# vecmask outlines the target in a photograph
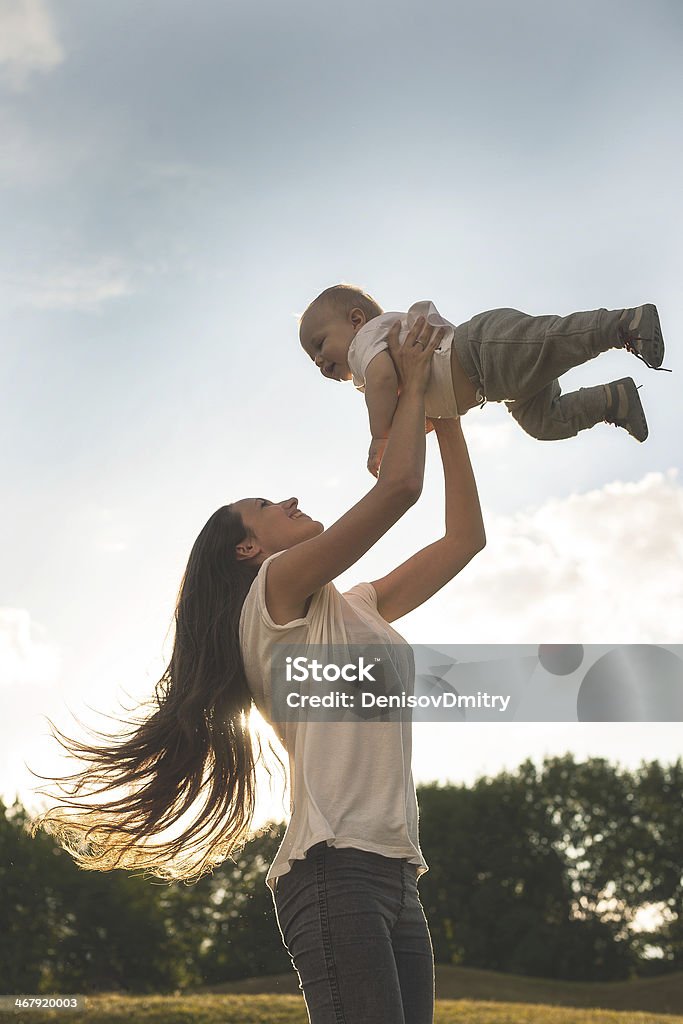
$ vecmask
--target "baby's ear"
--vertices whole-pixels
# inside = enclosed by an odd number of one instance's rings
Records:
[[[358,307],[356,307],[351,310],[350,316],[353,327],[357,331],[368,321],[363,310]]]

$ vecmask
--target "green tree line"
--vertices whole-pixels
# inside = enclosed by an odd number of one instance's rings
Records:
[[[535,976],[582,981],[612,980],[683,969],[683,761],[666,766],[655,760],[634,770],[621,769],[598,757],[577,763],[570,755],[546,759],[540,769],[527,759],[516,771],[478,779],[473,785],[418,786],[421,846],[430,869],[419,881],[419,893],[430,925],[436,962]],[[10,809],[0,800],[0,992],[91,992],[116,989],[134,992],[168,992],[188,987],[292,970],[281,941],[265,876],[285,831],[281,823],[269,823],[235,856],[194,885],[172,884],[122,871],[100,873],[80,870],[51,837],[40,831],[34,840],[24,831],[28,813],[18,800]],[[647,931],[633,925],[638,910],[654,905],[660,911]]]

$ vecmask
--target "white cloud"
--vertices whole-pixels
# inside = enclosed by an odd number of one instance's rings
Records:
[[[6,300],[9,304],[19,306],[31,306],[39,309],[96,311],[106,301],[130,294],[134,291],[123,269],[111,261],[101,261],[99,265],[91,265],[65,267],[47,272],[18,275],[0,274],[0,281],[6,294]]]
[[[27,609],[5,607],[0,609],[0,796],[6,804],[11,804],[27,785],[37,786],[40,782],[27,774],[25,763],[33,764],[40,746],[39,733],[48,728],[41,716],[59,709],[57,697],[62,660],[60,650],[40,637],[43,629],[33,622]]]
[[[57,38],[54,25],[44,0],[0,0],[0,76],[14,93],[26,90],[30,76],[37,72],[49,72],[64,61],[65,54]]]
[[[677,479],[677,471],[653,472],[634,483],[612,482],[599,489],[553,501],[511,517],[486,517],[487,545],[446,592],[407,618],[403,633],[411,642],[454,643],[679,643],[683,606],[683,489]]]
[[[466,428],[466,437],[468,446],[475,453],[489,454],[504,451],[517,435],[518,429],[517,424],[512,420],[504,422],[472,422],[469,416]]]
[[[57,649],[38,639],[33,638],[32,633],[39,630],[37,626],[31,624],[31,617],[26,609],[0,608],[0,687],[6,689],[16,686],[26,687],[34,684],[45,685],[52,684],[57,678],[60,661]]]

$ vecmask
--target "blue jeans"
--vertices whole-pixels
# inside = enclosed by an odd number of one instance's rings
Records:
[[[294,861],[289,873],[278,877],[273,899],[281,935],[297,972],[311,1024],[433,1024],[434,998],[434,965],[432,945],[426,918],[418,895],[415,866],[405,858],[391,858],[353,848],[328,847],[325,840],[309,848],[305,859]]]

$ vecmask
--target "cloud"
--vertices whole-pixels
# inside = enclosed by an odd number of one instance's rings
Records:
[[[56,36],[54,24],[43,0],[0,0],[0,76],[13,92],[22,92],[26,90],[30,76],[37,72],[47,73],[64,61],[65,55]]]
[[[94,266],[68,266],[41,274],[37,272],[21,275],[0,274],[0,281],[7,292],[6,300],[15,305],[50,310],[70,310],[97,311],[104,302],[134,293],[124,270],[113,262],[105,260]]]
[[[32,632],[39,628],[32,624],[28,610],[4,607],[0,609],[0,687],[5,689],[16,686],[26,687],[34,684],[49,685],[56,680],[59,670],[60,659],[57,650],[52,646],[32,637]]]
[[[503,451],[509,446],[517,435],[518,428],[515,422],[511,420],[503,422],[490,422],[486,423],[476,422],[471,423],[468,418],[466,430],[466,438],[468,446],[476,453],[489,454]]]
[[[405,632],[410,642],[457,643],[679,643],[683,598],[683,489],[677,479],[677,471],[651,472],[635,483],[616,481],[589,492],[549,502],[511,517],[486,517],[487,545],[443,596],[412,614]]]
[[[58,686],[62,663],[61,651],[41,638],[42,628],[35,623],[26,609],[6,607],[0,609],[0,796],[9,804],[26,784],[27,774],[24,759],[30,764],[40,746],[39,727],[47,732],[47,726],[41,716],[59,711]],[[39,785],[30,775],[30,785]]]

